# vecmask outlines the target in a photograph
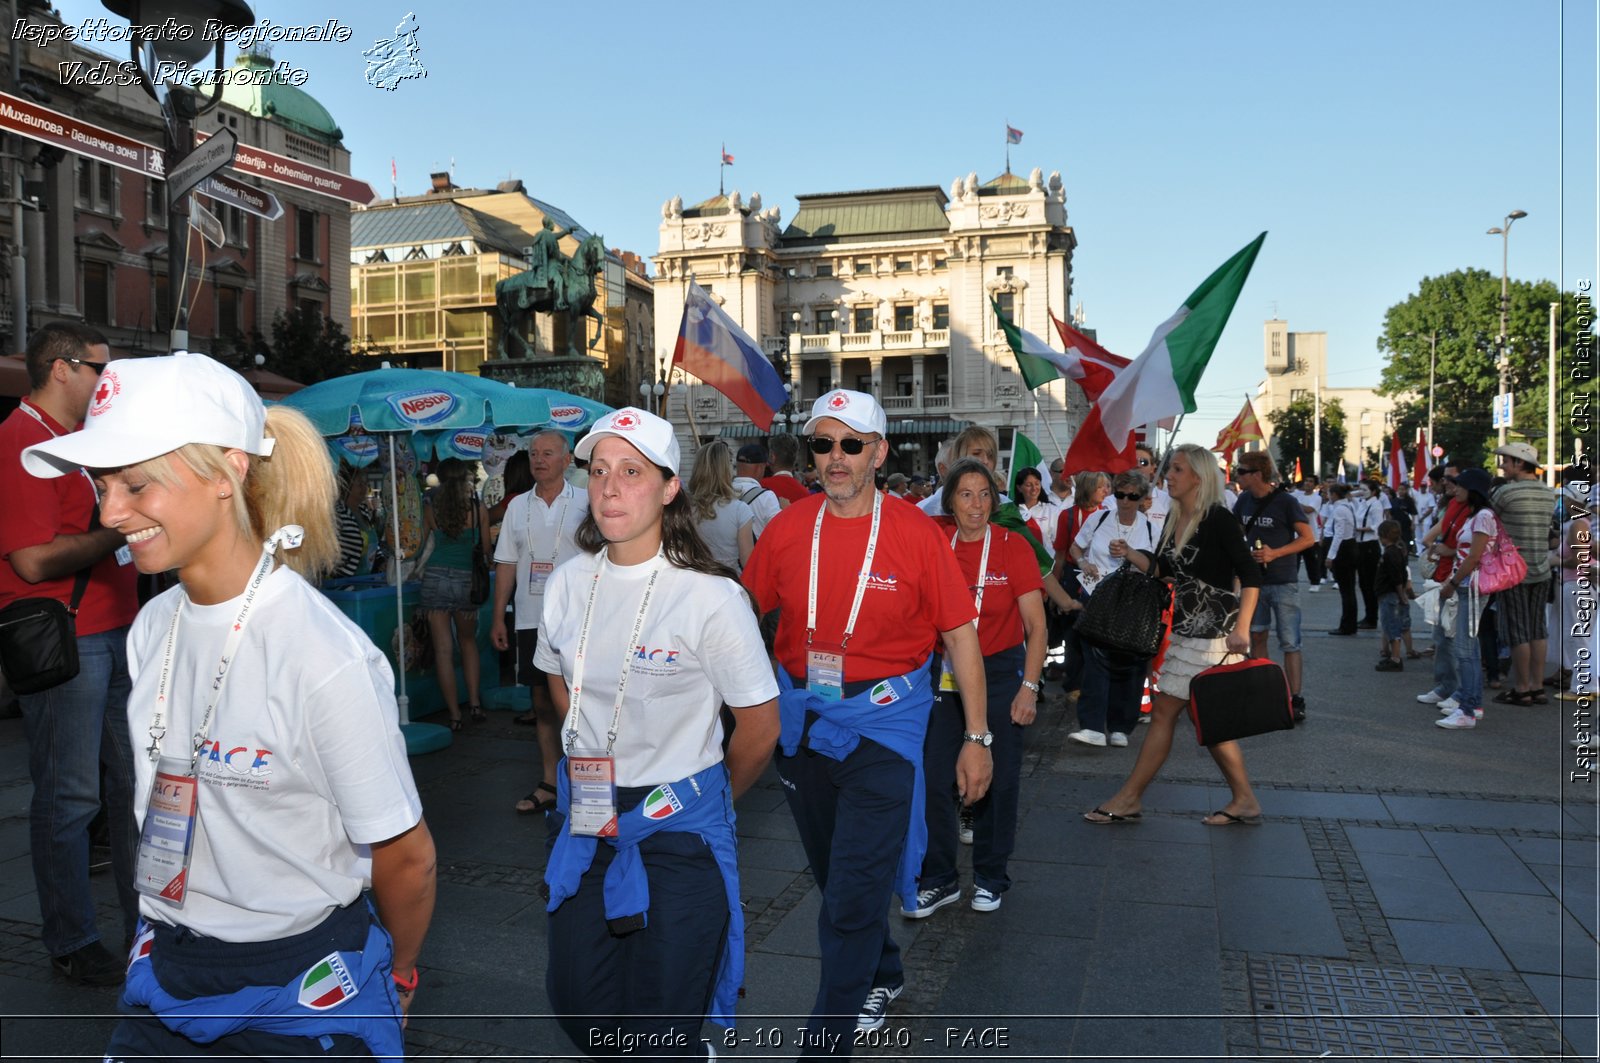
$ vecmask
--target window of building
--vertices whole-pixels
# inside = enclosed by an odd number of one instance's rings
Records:
[[[240,333],[240,309],[242,301],[240,289],[219,285],[216,289],[217,314],[215,333],[220,336],[234,336]]]
[[[937,302],[932,305],[932,328],[936,330],[945,330],[949,328],[950,317],[949,312],[949,304],[945,302]]]
[[[912,259],[908,257],[906,258],[896,258],[895,263],[895,270],[901,272],[910,272],[913,267]]]
[[[318,214],[304,208],[296,207],[297,233],[296,254],[299,259],[309,261],[318,261]]]
[[[1363,425],[1368,425],[1372,423],[1372,416],[1370,411],[1362,411],[1360,418],[1360,423]]]
[[[854,264],[854,272],[858,274],[870,274],[873,270],[873,262],[869,259],[857,259]]]
[[[80,207],[106,214],[116,215],[118,177],[114,168],[108,164],[84,158],[78,158],[76,200]]]
[[[77,162],[77,184],[76,197],[79,204],[86,206],[92,202],[93,190],[93,171],[94,163],[90,160],[79,158]]]
[[[864,374],[858,374],[853,385],[853,389],[865,394],[875,394],[872,384],[872,376],[870,371]]]
[[[831,333],[837,330],[837,312],[829,308],[818,308],[815,312],[816,325],[815,330],[817,334],[824,334]]]
[[[1009,266],[996,266],[996,276],[1002,278],[1010,278],[1014,276],[1013,267]]]
[[[297,309],[303,314],[312,315],[319,318],[324,315],[324,309],[322,303],[314,299],[299,299]]]
[[[853,332],[858,333],[872,332],[874,325],[874,308],[870,306],[855,307],[853,311],[852,328]]]
[[[1308,391],[1305,389],[1291,389],[1290,394],[1290,402],[1296,402],[1302,400],[1308,397]]]
[[[101,163],[97,164],[98,172],[98,190],[97,199],[107,210],[113,210],[116,200],[116,186],[117,182],[114,168],[108,164]]]
[[[834,274],[833,265],[830,263],[818,263],[815,268],[815,277],[832,277]]]
[[[915,327],[915,307],[911,305],[895,305],[894,310],[894,329],[901,332],[910,331]]]
[[[146,181],[147,193],[146,216],[147,224],[157,227],[164,228],[167,224],[167,196],[165,182],[151,179]]]
[[[933,262],[933,268],[936,270],[943,270],[948,268],[948,263],[947,256],[941,254],[934,257]]]
[[[814,377],[814,391],[808,398],[814,399],[826,393],[832,389],[832,383],[831,376],[827,373],[820,373]]]
[[[893,379],[894,395],[908,397],[912,396],[914,387],[913,374],[908,372],[897,372]]]
[[[228,242],[240,247],[248,247],[248,222],[246,212],[237,207],[222,205],[224,223],[227,233]]]
[[[947,371],[942,369],[935,371],[932,375],[930,395],[949,395],[949,380]]]
[[[998,308],[1008,321],[1016,322],[1014,306],[1015,293],[1008,291],[995,293],[994,301]],[[998,321],[996,327],[998,328]]]
[[[93,325],[111,325],[112,292],[111,287],[111,267],[105,262],[85,261],[83,265],[83,307],[85,323]]]

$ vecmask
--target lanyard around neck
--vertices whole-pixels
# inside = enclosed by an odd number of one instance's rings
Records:
[[[845,649],[853,633],[871,571],[880,529],[882,494],[873,490],[873,508],[868,542],[858,575],[854,597],[840,644],[841,651]],[[820,535],[827,508],[825,503],[819,510],[814,525],[810,559],[808,595],[807,646],[812,644],[816,631]]]
[[[556,524],[548,563],[553,565],[559,552],[565,525],[565,519],[572,496],[569,492],[569,485],[564,484],[560,492],[562,499],[562,505]],[[528,505],[527,534],[529,554],[537,558],[534,549],[534,534],[535,530],[534,517],[536,510],[536,504],[544,504],[543,499],[538,496],[538,489],[536,485],[529,493],[531,497]]]
[[[49,432],[53,438],[60,438],[61,433],[57,432],[25,398],[19,402],[19,409],[32,418]],[[99,498],[99,491],[95,488],[93,479],[86,468],[78,468],[78,472],[89,484],[98,504]]]
[[[974,622],[975,632],[981,622],[981,613],[986,584],[987,563],[990,553],[992,526],[986,524],[977,575],[977,585],[975,589],[975,608],[977,615]],[[954,552],[959,535],[959,531],[951,538],[951,547]]]
[[[598,589],[610,561],[602,548],[590,588],[574,658],[573,677],[569,695],[568,722],[565,737],[566,752],[571,756],[577,740],[588,642]],[[650,563],[650,571],[629,641],[624,649],[611,722],[607,732],[606,756],[611,756],[617,739],[621,712],[634,653],[639,645],[654,588],[665,563],[663,556],[659,551]]]
[[[200,754],[207,740],[212,719],[261,587],[273,570],[275,553],[280,543],[294,549],[303,541],[302,527],[291,525],[279,530],[264,544],[261,557],[245,590],[237,613],[230,627],[211,687],[211,692],[199,725],[194,733],[191,750],[190,773],[195,772]],[[159,759],[166,729],[162,713],[168,706],[168,694],[175,658],[175,650],[184,604],[188,601],[186,591],[170,623],[156,692],[155,709],[148,732],[152,741],[146,751],[152,762]]]

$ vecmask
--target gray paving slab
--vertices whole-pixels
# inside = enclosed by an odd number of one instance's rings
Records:
[[[739,857],[742,866],[796,872],[805,870],[809,865],[803,850],[798,843],[762,838],[740,838]]]
[[[1374,794],[1346,793],[1258,788],[1258,795],[1267,819],[1299,817],[1323,819],[1372,820],[1387,820],[1391,818],[1382,798]]]
[[[1581,1056],[1593,1059],[1597,1052],[1597,1002],[1600,998],[1600,983],[1592,979],[1525,973],[1521,977],[1550,1016],[1566,1016],[1562,1023],[1563,1034],[1573,1050]]]
[[[1090,955],[1079,1012],[1083,1014],[1124,1014],[1141,1009],[1130,1006],[1130,994],[1150,1003],[1146,1009],[1153,1014],[1217,1014],[1221,1005],[1220,972],[1216,959],[1220,949],[1217,920],[1212,912],[1187,906],[1107,900],[1103,906],[1100,923],[1089,949]]]
[[[1383,914],[1390,919],[1413,919],[1426,921],[1463,923],[1475,921],[1475,915],[1441,864],[1433,856],[1413,856],[1384,853],[1365,853],[1358,857]]]
[[[1513,968],[1490,934],[1479,923],[1439,922],[1390,918],[1388,924],[1405,963],[1505,970]]]
[[[1556,833],[1568,828],[1559,807],[1551,804],[1472,798],[1458,798],[1387,795],[1381,799],[1391,818],[1398,823],[1434,824],[1499,829],[1538,830]]]
[[[1082,821],[1080,810],[1035,806],[1021,815],[1016,838],[1016,853],[1031,860],[1068,864],[1103,866],[1109,858],[1109,850],[1105,844],[1095,842],[1094,838],[1081,832],[1079,826],[1090,826]]]
[[[1175,844],[1128,836],[1112,842],[1112,856],[1105,872],[1103,895],[1107,901],[1129,901],[1209,907],[1214,904],[1215,890],[1212,878],[1212,855],[1209,846],[1197,844]]]
[[[1600,922],[1600,891],[1594,873],[1586,869],[1564,868],[1557,865],[1529,864],[1528,868],[1561,903],[1566,910],[1592,935],[1596,935]]]
[[[1589,979],[1596,978],[1596,941],[1552,896],[1476,891],[1466,891],[1466,898],[1501,950],[1519,972],[1553,975],[1566,975]]]
[[[1547,890],[1519,857],[1497,836],[1448,832],[1426,831],[1423,836],[1459,889],[1518,893],[1547,894]]]
[[[1318,878],[1319,872],[1303,828],[1297,823],[1265,822],[1258,826],[1241,829],[1233,827],[1214,829],[1208,833],[1214,866],[1219,870],[1237,874],[1308,878]]]
[[[820,961],[820,949],[818,941],[817,920],[821,903],[821,892],[813,885],[802,898],[778,923],[756,947],[755,952],[797,956]]]
[[[1315,880],[1223,873],[1216,874],[1217,913],[1221,946],[1226,949],[1297,954],[1335,958],[1347,958],[1348,951],[1323,884]]]
[[[1002,908],[984,918],[999,933],[1033,934],[1066,938],[1091,938],[1098,924],[1103,897],[1104,874],[1100,869],[1079,865],[1013,860],[1008,868],[1014,883],[1003,897]],[[1073,946],[1062,944],[1063,951],[1074,950]]]
[[[1419,830],[1411,828],[1389,828],[1358,826],[1350,826],[1345,829],[1347,837],[1358,854],[1386,854],[1431,857],[1433,853]]]

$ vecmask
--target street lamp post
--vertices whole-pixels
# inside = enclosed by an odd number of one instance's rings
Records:
[[[192,76],[209,54],[215,75],[222,72],[225,39],[256,22],[250,6],[242,0],[193,0],[184,4],[167,0],[102,0],[103,6],[141,31],[130,36],[131,58],[145,92],[160,105],[165,122],[164,161],[169,174],[194,148],[193,121],[220,103],[224,79],[214,76],[209,99],[202,105],[197,104],[197,94],[181,84],[185,75]],[[187,312],[185,301],[189,232],[187,195],[168,203],[168,290],[173,315],[168,350],[188,348]],[[217,23],[214,46],[207,30]]]
[[[1508,347],[1507,321],[1509,304],[1508,277],[1508,254],[1509,232],[1514,221],[1527,216],[1527,211],[1513,210],[1505,218],[1502,226],[1489,229],[1487,235],[1502,235],[1502,287],[1500,301],[1500,323],[1497,337],[1498,357],[1496,363],[1499,381],[1499,389],[1497,403],[1497,415],[1500,421],[1497,446],[1503,447],[1506,442],[1508,426],[1504,412],[1505,400],[1509,390],[1509,377],[1510,365]]]
[[[647,379],[638,386],[642,399],[641,405],[647,411],[661,416],[665,412],[661,409],[662,399],[667,389],[666,384],[666,375],[664,361],[658,361],[655,381]]]

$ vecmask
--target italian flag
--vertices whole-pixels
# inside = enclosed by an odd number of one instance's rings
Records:
[[[1051,480],[1051,475],[1048,463],[1035,443],[1021,432],[1015,432],[1010,466],[1011,472],[1009,487],[1009,495],[1013,500],[1019,497],[1018,480],[1022,472],[1030,468],[1036,469],[1040,475],[1043,489],[1048,490]]]
[[[1062,340],[1068,364],[1063,367],[1066,375],[1077,381],[1089,402],[1096,402],[1122,369],[1130,365],[1131,360],[1111,353],[1082,333],[1054,317],[1052,312],[1050,318]]]
[[[1196,411],[1195,391],[1267,234],[1263,232],[1206,278],[1169,319],[1157,327],[1146,350],[1119,374],[1098,400],[1067,454],[1066,473],[1094,470],[1117,473],[1133,466],[1132,432],[1140,425],[1155,423],[1166,417]]]
[[[998,322],[1016,359],[1027,389],[1032,390],[1060,378],[1063,355],[1053,350],[1046,341],[1018,327],[1004,315],[998,303],[991,300],[992,305]]]

